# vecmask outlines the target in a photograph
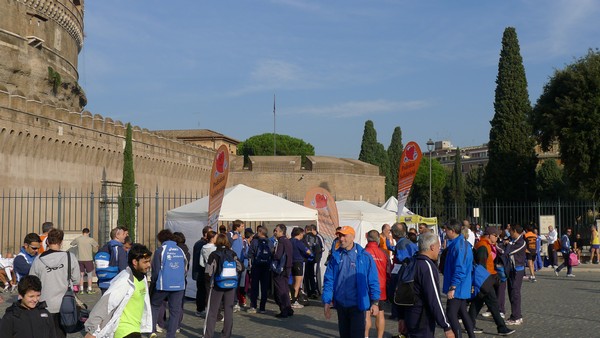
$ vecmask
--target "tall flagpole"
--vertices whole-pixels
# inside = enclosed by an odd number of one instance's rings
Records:
[[[273,107],[274,123],[274,131],[273,135],[274,149],[274,156],[276,156],[276,102],[275,93],[274,96],[274,103]]]

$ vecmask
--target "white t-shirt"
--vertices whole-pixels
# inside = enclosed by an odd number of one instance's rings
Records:
[[[469,229],[468,230],[468,236],[467,240],[471,245],[473,248],[475,244],[475,235],[473,231]]]

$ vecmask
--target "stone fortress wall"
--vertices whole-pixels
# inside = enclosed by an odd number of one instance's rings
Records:
[[[0,4],[0,186],[0,253],[17,252],[23,237],[30,232],[41,232],[41,222],[52,221],[66,231],[77,232],[89,226],[94,237],[102,239],[100,226],[115,223],[116,198],[122,176],[123,151],[126,127],[123,122],[82,110],[86,103],[84,91],[78,86],[77,57],[83,45],[83,0],[3,0]],[[165,211],[208,194],[214,150],[165,137],[138,126],[133,126],[133,147],[135,176],[138,192],[138,241],[154,247],[156,231],[164,226]],[[383,203],[384,178],[378,175],[377,167],[353,160],[312,157],[306,166],[301,166],[299,157],[291,161],[286,158],[263,159],[244,169],[242,157],[231,156],[231,170],[228,186],[241,183],[298,202],[302,201],[306,190],[316,185],[328,188],[337,199],[362,199],[378,204]],[[55,92],[49,78],[48,66],[61,75],[61,84]]]

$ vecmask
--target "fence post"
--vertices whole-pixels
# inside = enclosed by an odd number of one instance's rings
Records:
[[[61,210],[62,212],[61,203],[62,201],[61,190],[59,186],[58,194],[58,198],[57,203],[58,207],[57,226],[58,228],[62,228],[61,223]]]
[[[159,222],[158,218],[159,214],[158,209],[159,211],[159,195],[158,186],[156,187],[155,198],[155,229],[154,236],[150,236],[155,238],[155,247],[156,247],[158,242],[156,238],[157,233],[158,235]]]
[[[93,185],[92,188],[90,195],[90,232],[93,236],[94,232],[94,196]]]

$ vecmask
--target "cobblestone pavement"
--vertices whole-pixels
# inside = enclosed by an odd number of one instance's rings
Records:
[[[524,325],[513,327],[518,331],[510,337],[600,337],[600,267],[589,264],[574,268],[575,278],[566,278],[566,270],[562,271],[560,277],[556,277],[549,268],[537,273],[537,283],[524,281],[522,291],[523,297],[522,302]],[[296,310],[294,316],[286,319],[275,318],[276,306],[271,300],[267,305],[267,314],[249,314],[243,310],[234,314],[233,337],[337,337],[337,316],[333,313],[330,321],[324,319],[322,305],[317,301],[312,301],[310,306]],[[195,304],[193,300],[185,302],[185,313],[181,332],[177,337],[199,337],[205,320],[194,316]],[[477,334],[477,337],[494,337],[496,332],[495,326],[490,319],[480,317],[476,325],[484,330],[484,334]],[[386,319],[386,332],[384,338],[396,333],[396,323]],[[4,310],[15,296],[5,293],[0,295],[6,300],[0,307],[0,313],[4,315]],[[93,305],[99,297],[99,293],[94,295],[83,295],[82,299],[89,305]],[[442,331],[438,328],[436,337],[443,337]],[[374,327],[371,331],[371,337],[377,337]],[[81,334],[70,334],[70,338],[81,337]],[[217,332],[222,328],[222,324],[217,324]],[[506,308],[509,313],[510,306],[507,302]],[[162,332],[158,337],[165,337]]]

